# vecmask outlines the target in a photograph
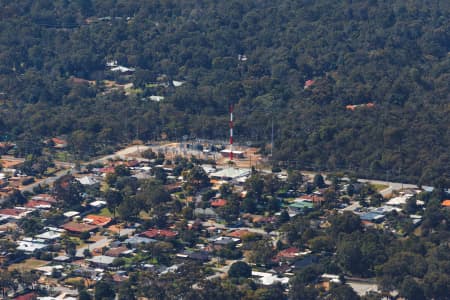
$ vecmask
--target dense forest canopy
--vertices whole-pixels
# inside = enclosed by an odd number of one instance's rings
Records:
[[[0,139],[16,141],[23,152],[38,151],[43,138],[67,135],[71,151],[84,156],[105,151],[108,146],[138,138],[145,140],[161,138],[162,134],[170,139],[178,139],[184,135],[201,138],[225,138],[227,134],[227,113],[229,104],[236,104],[236,140],[243,143],[249,141],[262,145],[270,142],[271,119],[275,128],[274,161],[290,167],[324,170],[350,170],[363,176],[378,177],[432,184],[450,178],[449,84],[450,80],[450,1],[323,0],[237,1],[187,0],[132,1],[118,0],[0,0]],[[107,70],[105,63],[113,60],[136,71],[131,75],[121,75]],[[135,84],[131,91],[110,90],[104,80]],[[165,96],[162,102],[148,101],[150,95]],[[181,86],[173,86],[172,80],[186,82]],[[315,80],[309,88],[304,88],[306,80]],[[346,105],[361,105],[349,111]],[[374,102],[374,107],[363,106]]]

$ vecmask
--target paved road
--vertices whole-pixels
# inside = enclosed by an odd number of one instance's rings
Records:
[[[67,174],[76,174],[77,172],[74,168],[74,164],[65,162],[58,162],[58,161],[54,163],[58,166],[67,168],[69,169],[62,170],[58,172],[51,177],[46,178],[42,180],[37,181],[31,184],[22,187],[19,189],[23,192],[25,191],[32,192],[34,188],[39,185],[50,185],[52,184],[61,177]],[[118,151],[114,154],[105,156],[101,158],[89,162],[83,163],[86,165],[92,163],[101,163],[105,162],[109,159],[117,158],[118,157],[122,159],[126,159],[126,156],[135,152],[143,151],[149,148],[148,146],[138,145],[134,146],[131,146],[124,149]],[[24,159],[7,156],[8,157],[2,156],[6,159],[16,161],[24,161]]]
[[[358,182],[378,184],[385,185],[389,186],[389,187],[379,192],[383,197],[389,196],[394,191],[396,191],[404,189],[416,189],[420,188],[416,185],[412,184],[407,184],[395,182],[384,181],[380,180],[364,179],[358,179]]]
[[[59,171],[52,176],[50,177],[45,178],[42,180],[38,180],[28,185],[20,187],[19,190],[23,192],[27,191],[28,192],[32,192],[34,188],[38,186],[39,184],[42,185],[50,185],[52,184],[61,177],[69,173],[74,173],[74,164],[72,163],[65,162],[55,161],[55,165],[58,167],[62,167],[66,169]],[[11,161],[23,162],[26,160],[23,158],[19,158],[11,156],[4,156],[6,155],[2,156],[3,159]]]
[[[211,280],[215,278],[220,277],[224,274],[227,274],[232,264],[240,260],[227,260],[227,264],[219,268],[214,268],[215,272],[216,270],[215,274],[210,276],[206,277],[207,280]]]
[[[202,226],[206,227],[210,227],[213,226],[219,229],[226,230],[233,230],[231,229],[238,230],[246,230],[250,232],[257,233],[263,235],[267,235],[267,232],[262,229],[258,228],[245,227],[231,228],[228,227],[222,224],[212,221],[204,221],[206,222],[202,222]]]
[[[356,293],[360,296],[364,296],[369,292],[379,292],[379,288],[375,278],[363,278],[351,277],[345,276],[346,282],[346,284],[352,287]]]
[[[355,202],[350,205],[344,208],[343,211],[353,211],[351,212],[357,211],[355,210],[361,207],[361,206],[359,202]]]
[[[120,229],[120,236],[132,236],[134,234],[135,230],[136,229],[128,228],[124,228]]]
[[[78,290],[69,288],[62,286],[52,286],[40,284],[40,287],[45,289],[55,294],[59,294],[61,297],[62,298],[58,297],[57,299],[66,299],[64,296],[64,298],[61,296],[72,295],[70,296],[77,295],[78,295]]]
[[[357,179],[358,182],[365,183],[370,183],[374,184],[385,185],[389,187],[379,192],[381,195],[385,197],[391,195],[393,191],[398,191],[404,189],[419,189],[418,185],[387,181],[372,179]],[[319,173],[323,175],[324,177],[328,174],[326,173],[315,172],[307,171],[301,171],[302,174],[307,176],[310,181],[312,181],[315,175]]]
[[[28,191],[28,192],[32,192],[34,188],[38,186],[40,183],[41,187],[43,185],[50,185],[52,184],[61,177],[67,174],[72,174],[76,173],[73,169],[70,169],[66,170],[62,170],[58,172],[51,177],[48,177],[42,180],[37,181],[31,184],[22,187],[19,189],[23,192]]]
[[[418,186],[414,184],[410,184],[395,182],[387,181],[372,179],[359,179],[356,181],[363,183],[370,183],[375,184],[386,185],[390,187],[385,190],[390,192],[399,190],[404,189],[416,189],[419,187]],[[306,171],[301,171],[302,174],[308,176],[309,180],[312,180],[316,174],[321,174],[326,177],[327,173],[316,172]]]
[[[109,245],[111,241],[108,237],[105,237],[100,240],[94,243],[90,244],[87,245],[77,249],[76,253],[76,257],[84,257],[83,253],[85,249],[89,249],[91,251],[98,248],[102,248]]]
[[[25,160],[25,158],[20,158],[9,155],[3,155],[1,158],[5,160],[17,162],[24,162]],[[55,165],[59,167],[70,168],[74,167],[75,165],[75,164],[68,162],[58,161],[54,161]]]
[[[138,152],[142,152],[150,148],[149,146],[141,145],[134,145],[118,151],[113,154],[102,157],[89,162],[84,163],[84,165],[91,164],[99,163],[103,163],[111,159],[119,158],[124,160],[128,158],[128,155]]]
[[[96,163],[103,163],[110,159],[118,158],[127,159],[130,154],[144,151],[151,148],[155,151],[178,151],[182,150],[175,146],[177,144],[168,144],[166,145],[156,145],[152,146],[140,145],[133,145],[118,151],[113,154],[109,155],[84,163],[84,165]],[[368,182],[376,184],[380,184],[390,186],[384,190],[380,191],[381,196],[388,196],[394,191],[400,190],[404,188],[418,188],[418,186],[413,184],[408,184],[370,179],[358,179],[358,182],[364,183]],[[31,191],[39,184],[51,184],[68,172],[71,173],[75,173],[73,163],[62,162],[56,161],[55,164],[62,167],[70,168],[70,169],[61,171],[55,174],[55,176],[47,178],[43,180],[26,186],[20,189],[23,191]],[[320,172],[301,171],[304,175],[308,176],[311,181],[315,174]],[[16,161],[23,161],[23,159],[9,156],[2,156],[6,159]],[[198,153],[200,152],[190,149],[186,149],[183,151],[189,151]],[[320,173],[326,177],[327,173]],[[256,232],[253,227],[252,231]]]

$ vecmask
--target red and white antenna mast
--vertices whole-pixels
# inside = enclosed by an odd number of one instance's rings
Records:
[[[229,110],[230,108],[230,119],[229,123],[230,129],[230,150],[229,157],[232,162],[233,158],[233,107],[234,109],[233,104],[231,104]]]

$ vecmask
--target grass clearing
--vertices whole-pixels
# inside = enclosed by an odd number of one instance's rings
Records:
[[[9,271],[15,270],[24,271],[30,271],[36,268],[44,266],[50,263],[48,261],[40,260],[34,258],[30,258],[20,263],[10,265],[8,268]]]
[[[371,183],[370,185],[375,191],[379,192],[388,188],[389,186],[390,185],[382,184],[377,184]]]
[[[100,187],[100,191],[104,192],[108,192],[106,191],[110,188],[108,184],[104,181],[102,181]]]
[[[139,217],[142,219],[147,220],[151,219],[151,218],[150,214],[142,210],[141,212],[140,210]]]
[[[54,154],[55,160],[59,161],[68,162],[73,159],[72,155],[70,154],[66,151],[58,151]]]
[[[98,215],[106,217],[111,217],[111,219],[113,215],[109,210],[109,209],[105,207],[106,208],[102,208],[99,213]]]
[[[144,85],[146,86],[144,87],[151,88],[156,88],[162,85],[161,83],[148,83]]]
[[[130,87],[125,89],[126,93],[130,94],[131,95],[136,95],[144,93],[142,92],[144,91],[140,88],[136,88]]]
[[[75,247],[78,249],[85,246],[86,244],[86,242],[82,240],[78,237],[70,237],[70,240],[74,242],[77,246]]]

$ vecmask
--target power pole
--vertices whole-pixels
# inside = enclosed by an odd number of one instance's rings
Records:
[[[272,113],[271,122],[271,160],[273,160],[273,156],[274,140],[274,128],[273,115]]]

